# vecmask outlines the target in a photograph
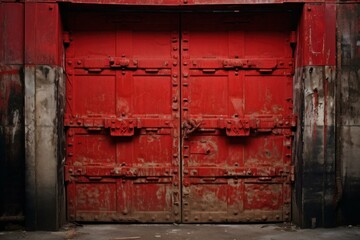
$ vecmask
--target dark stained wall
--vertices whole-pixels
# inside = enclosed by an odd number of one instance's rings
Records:
[[[337,154],[338,171],[337,173],[338,185],[338,199],[340,210],[340,217],[341,223],[348,224],[360,224],[360,140],[360,3],[354,4],[339,4],[337,14],[337,63],[338,67],[337,82]]]
[[[7,222],[21,222],[24,218],[24,204],[25,200],[24,187],[24,167],[25,163],[24,148],[24,92],[23,65],[24,36],[23,27],[24,11],[23,4],[17,3],[12,3],[4,4],[0,3],[0,21],[1,25],[0,30],[0,228]]]

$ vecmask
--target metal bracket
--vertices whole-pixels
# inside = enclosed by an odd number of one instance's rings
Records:
[[[105,127],[110,128],[110,135],[113,136],[133,136],[134,134],[134,129],[136,126],[135,121],[132,119],[110,119],[112,120],[107,120],[105,124]]]
[[[137,60],[133,60],[131,61],[130,59],[123,57],[110,57],[109,60],[109,66],[112,68],[137,68],[138,63]]]
[[[189,119],[190,120],[185,120],[183,123],[182,127],[184,131],[184,138],[187,138],[188,134],[192,133],[193,132],[197,129],[198,129],[201,124],[201,120]]]
[[[257,69],[261,73],[270,73],[275,69],[278,67],[278,63],[276,59],[272,59],[264,60],[257,59],[251,60],[253,59],[248,60],[244,59],[225,59],[223,62],[223,67],[226,69],[232,68],[251,69]]]
[[[227,120],[226,128],[226,132],[227,136],[249,136],[250,134],[250,124],[248,119],[230,119],[232,120]]]

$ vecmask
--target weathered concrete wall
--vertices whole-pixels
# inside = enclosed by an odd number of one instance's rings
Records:
[[[337,98],[338,96],[337,107],[338,121],[337,128],[337,138],[339,165],[341,172],[338,177],[341,182],[339,189],[341,196],[339,196],[341,211],[341,218],[344,223],[349,224],[360,224],[360,127],[360,4],[343,4],[338,6],[337,23],[338,28],[337,35],[337,48],[338,52],[337,57],[338,70],[337,85]]]
[[[0,223],[6,221],[23,220],[24,212],[24,142],[23,93],[24,95],[23,88],[22,69],[18,66],[4,66],[0,68]]]
[[[26,169],[25,173],[26,191],[26,227],[30,230],[56,230],[65,220],[65,200],[63,173],[64,145],[63,113],[64,107],[64,79],[62,67],[63,50],[61,18],[58,4],[48,3],[25,3],[25,52],[24,56],[25,66],[25,129]]]
[[[25,132],[26,166],[26,179],[27,185],[26,189],[27,203],[26,219],[28,223],[28,228],[33,229],[57,229],[60,223],[58,210],[62,208],[58,193],[62,187],[63,182],[58,183],[59,178],[58,167],[59,161],[62,157],[61,150],[62,144],[61,131],[59,135],[59,127],[62,121],[62,110],[60,110],[63,94],[63,87],[64,81],[62,68],[42,65],[44,66],[29,66],[25,67]],[[58,99],[61,100],[59,105]]]
[[[294,76],[294,110],[298,117],[298,127],[295,135],[294,162],[296,172],[293,196],[293,217],[294,222],[305,228],[312,227],[330,227],[336,225],[336,202],[334,201],[336,192],[335,167],[335,79],[336,74],[335,63],[335,20],[336,6],[332,4],[305,4],[303,10],[298,29],[298,43],[296,53],[296,72]]]
[[[295,150],[295,165],[297,166],[296,177],[296,192],[294,198],[294,204],[300,209],[296,213],[298,223],[303,227],[336,226],[336,203],[334,202],[335,190],[335,120],[335,102],[334,98],[335,76],[335,68],[327,66],[307,66],[298,69],[295,75],[294,94],[295,110],[298,114],[299,126],[295,139],[296,146]]]

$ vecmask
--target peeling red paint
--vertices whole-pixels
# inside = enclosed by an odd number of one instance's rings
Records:
[[[289,38],[293,30],[290,24],[291,15],[287,13],[263,13],[261,17],[248,13],[241,15],[231,13],[173,14],[123,14],[120,27],[117,21],[110,21],[115,13],[68,13],[66,20],[70,41],[66,52],[67,92],[67,107],[65,122],[67,129],[67,143],[66,174],[68,197],[68,211],[70,220],[87,221],[144,222],[235,222],[290,221],[290,194],[292,131],[295,126],[295,117],[292,111],[292,77],[293,67],[292,48]],[[96,24],[88,28],[91,19],[96,19]],[[152,32],[148,29],[162,30]]]

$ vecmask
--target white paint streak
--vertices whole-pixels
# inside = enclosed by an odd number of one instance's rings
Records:
[[[17,131],[19,127],[19,111],[17,110],[15,110],[13,114],[13,122],[12,137],[12,141],[13,145],[15,141],[15,136]]]

